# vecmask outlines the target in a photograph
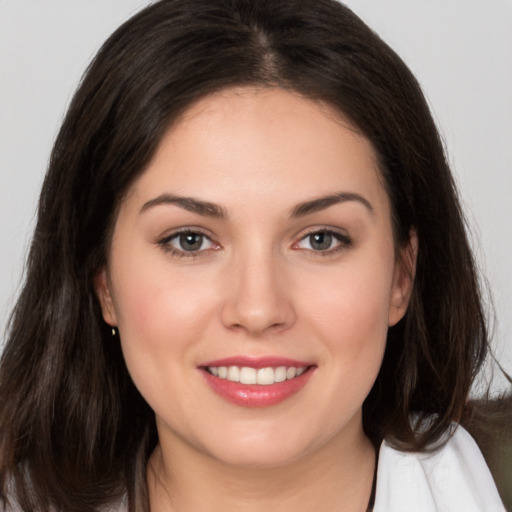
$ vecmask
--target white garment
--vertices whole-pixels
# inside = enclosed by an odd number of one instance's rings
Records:
[[[454,434],[444,447],[432,453],[406,453],[394,449],[385,441],[381,444],[377,473],[376,493],[373,512],[506,512],[486,463],[476,443],[465,429],[458,426]],[[103,512],[125,512],[129,509],[124,499],[123,503],[107,508]],[[15,506],[7,509],[7,512],[17,512],[21,510]]]
[[[465,429],[458,426],[455,433],[444,447],[432,453],[407,453],[393,449],[385,440],[380,446],[374,512],[506,512],[487,465],[475,441]]]

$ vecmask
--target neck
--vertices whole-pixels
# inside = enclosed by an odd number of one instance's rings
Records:
[[[361,430],[350,437],[339,436],[321,448],[287,464],[276,467],[260,467],[234,466],[212,458],[193,449],[188,445],[175,445],[171,447],[164,443],[159,444],[148,463],[148,482],[151,512],[170,511],[186,512],[190,511],[217,512],[228,510],[260,511],[267,507],[275,512],[281,512],[293,510],[312,511],[342,510],[346,512],[366,512],[372,486],[375,467],[375,451],[371,443]]]

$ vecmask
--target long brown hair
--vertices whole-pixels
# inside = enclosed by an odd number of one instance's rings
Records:
[[[102,319],[93,286],[93,276],[104,264],[118,205],[134,180],[142,173],[171,123],[197,99],[220,89],[245,84],[291,89],[309,98],[325,101],[342,113],[371,141],[380,161],[380,170],[391,201],[396,247],[406,245],[412,228],[418,236],[418,257],[412,301],[405,318],[390,330],[383,366],[363,409],[365,431],[376,444],[384,437],[404,450],[425,450],[462,417],[469,389],[488,351],[488,338],[476,272],[456,191],[436,127],[419,86],[400,58],[350,10],[333,0],[161,0],[137,14],[110,37],[87,70],[56,140],[39,202],[37,223],[26,267],[26,281],[11,317],[9,336],[0,367],[0,494],[4,500],[13,495],[25,511],[65,510],[70,511],[96,510],[126,494],[130,510],[148,510],[145,465],[157,442],[154,414],[135,388],[127,372],[119,343]],[[410,420],[412,412],[418,421],[430,417],[420,432]]]

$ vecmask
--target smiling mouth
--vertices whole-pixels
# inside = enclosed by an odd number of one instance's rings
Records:
[[[294,379],[300,376],[310,368],[310,366],[297,367],[291,366],[267,367],[259,368],[232,366],[208,366],[204,368],[209,374],[220,379],[247,385],[258,385],[267,386],[283,382]]]
[[[285,401],[305,387],[317,369],[317,365],[313,362],[306,362],[279,356],[268,355],[259,357],[243,356],[237,356],[205,362],[198,367],[208,385],[217,395],[231,403],[240,406],[256,408],[261,408],[276,405]]]

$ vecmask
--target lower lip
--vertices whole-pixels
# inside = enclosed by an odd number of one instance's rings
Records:
[[[223,398],[230,402],[240,406],[259,408],[266,407],[279,404],[299,391],[306,385],[313,372],[313,367],[310,367],[301,375],[292,379],[269,385],[248,385],[219,378],[214,376],[203,368],[201,370],[207,382],[214,392]]]

